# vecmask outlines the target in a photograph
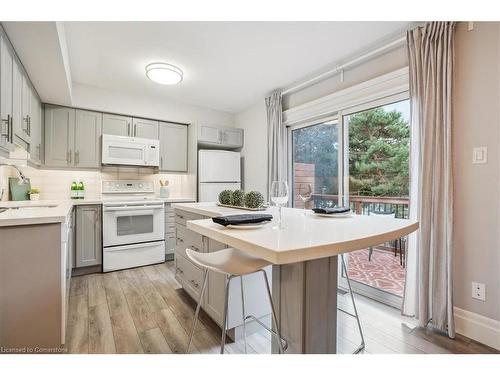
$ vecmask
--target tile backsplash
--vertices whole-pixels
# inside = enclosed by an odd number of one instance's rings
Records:
[[[196,179],[194,175],[187,174],[163,174],[155,173],[154,169],[148,168],[120,167],[105,167],[99,171],[65,170],[52,170],[38,169],[27,166],[19,167],[23,172],[31,181],[31,186],[40,189],[40,199],[46,200],[61,199],[70,199],[70,187],[73,180],[82,180],[85,186],[85,193],[87,198],[99,198],[101,193],[101,182],[104,180],[143,180],[154,181],[155,191],[159,195],[160,180],[168,180],[170,188],[170,197],[177,197],[196,198]],[[4,189],[2,200],[8,200],[9,195],[8,190],[8,177],[18,177],[17,172],[12,168],[8,166],[0,166],[0,191]]]

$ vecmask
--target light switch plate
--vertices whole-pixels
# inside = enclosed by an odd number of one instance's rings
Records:
[[[487,163],[487,147],[483,146],[484,147],[474,147],[473,150],[473,154],[472,163],[475,164],[483,164]]]
[[[472,282],[472,298],[484,301],[486,300],[485,289],[485,284],[474,282]]]

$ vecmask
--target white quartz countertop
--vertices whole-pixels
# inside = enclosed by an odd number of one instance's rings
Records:
[[[270,213],[267,211],[252,211],[232,208],[219,206],[213,202],[200,202],[196,203],[174,203],[172,206],[177,209],[197,214],[204,216],[211,217],[230,215],[240,214],[259,213]]]
[[[85,199],[77,199],[29,201],[0,201],[0,208],[10,208],[0,213],[0,227],[5,226],[27,225],[49,223],[65,222],[73,207],[79,205],[91,205],[102,204],[102,198],[87,198]],[[191,201],[194,199],[186,198],[175,197],[171,198],[154,198],[169,203],[187,201]]]
[[[223,243],[267,260],[274,264],[282,264],[299,262],[328,257],[377,245],[409,234],[418,229],[419,225],[417,221],[373,216],[357,215],[341,218],[315,216],[310,210],[305,216],[302,209],[283,208],[283,229],[276,229],[277,209],[273,207],[264,212],[273,214],[274,220],[258,229],[230,229],[214,223],[211,219],[193,220],[187,222],[187,227],[191,230]],[[228,214],[249,213],[248,211],[219,207],[212,203],[196,203],[192,204],[175,204],[173,207],[209,217]]]

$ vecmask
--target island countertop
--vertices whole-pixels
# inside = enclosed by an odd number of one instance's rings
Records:
[[[279,230],[276,227],[277,210],[273,207],[263,212],[274,214],[275,219],[261,228],[252,230],[230,229],[214,223],[211,219],[193,220],[187,222],[187,227],[196,232],[223,243],[267,260],[274,264],[286,264],[328,257],[377,245],[409,234],[418,229],[419,225],[417,221],[376,216],[357,215],[341,218],[315,216],[310,210],[306,216],[301,209],[283,208],[283,229]],[[211,217],[230,214],[249,213],[249,211],[220,207],[212,203],[193,203],[191,204],[174,204],[175,208]]]

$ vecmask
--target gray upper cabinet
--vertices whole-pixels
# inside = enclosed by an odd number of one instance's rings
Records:
[[[222,131],[222,143],[224,146],[237,148],[243,146],[243,129],[233,128],[224,128]]]
[[[31,112],[32,102],[33,93],[28,80],[26,76],[22,75],[22,106],[21,104],[22,112],[22,127],[23,131],[22,135],[18,135],[29,145],[31,141],[32,125],[32,116]]]
[[[46,105],[45,110],[45,165],[49,167],[66,167],[99,168],[101,164],[100,151],[100,139],[102,132],[102,113],[96,112],[88,111],[50,105]]]
[[[3,36],[0,35],[0,122],[0,151],[8,152],[13,149],[13,129],[12,96],[13,74],[13,57]]]
[[[153,139],[158,139],[158,121],[137,118],[133,118],[132,125],[133,125],[132,129],[132,133],[130,136],[142,138]]]
[[[97,205],[79,206],[76,209],[76,235],[75,258],[75,264],[76,268],[98,265],[102,263],[101,218],[101,207]]]
[[[31,136],[29,152],[30,152],[30,161],[38,165],[41,163],[42,157],[41,151],[42,137],[42,122],[41,103],[34,91],[35,90],[30,90],[30,98],[31,102],[30,111],[30,132]]]
[[[220,144],[221,142],[221,135],[220,128],[210,125],[200,125],[198,129],[199,129],[198,134],[198,143],[215,144]]]
[[[73,158],[74,142],[75,138],[74,134],[75,130],[75,109],[50,105],[46,105],[45,110],[45,165],[51,167],[67,167],[73,165]]]
[[[27,124],[23,120],[23,110],[22,106],[23,102],[23,77],[18,63],[17,63],[15,59],[13,61],[13,80],[12,97],[14,141],[16,143],[27,148],[26,144],[27,134]]]
[[[130,117],[123,116],[104,113],[102,121],[102,130],[103,134],[117,135],[122,136],[132,136],[132,118]]]
[[[243,146],[243,129],[235,128],[219,127],[212,125],[199,125],[198,132],[198,143],[204,145],[209,146],[216,146],[219,148],[225,148],[230,149],[235,148],[239,148]]]
[[[159,123],[160,147],[160,171],[166,171],[185,172],[187,171],[188,139],[188,126],[184,125],[162,122]]]
[[[75,117],[75,147],[74,164],[76,167],[89,168],[99,168],[101,164],[101,146],[100,148],[101,142],[100,138],[102,134],[102,113],[83,110],[76,110]]]

